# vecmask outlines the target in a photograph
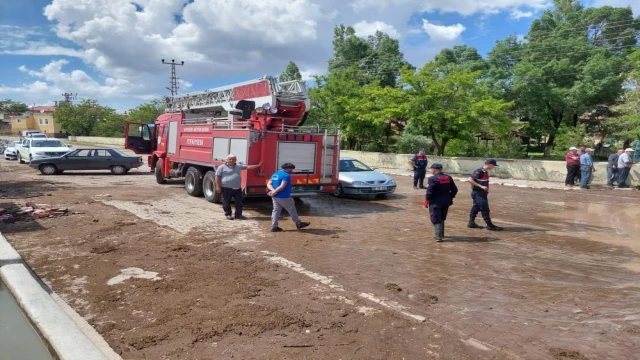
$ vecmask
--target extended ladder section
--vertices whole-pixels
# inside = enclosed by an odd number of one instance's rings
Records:
[[[310,102],[306,85],[304,81],[291,81],[279,83],[276,78],[269,76],[249,81],[202,91],[198,92],[194,92],[168,99],[166,106],[166,112],[174,112],[192,110],[197,110],[210,112],[225,111],[229,111],[233,109],[238,101],[242,100],[255,101],[257,108],[267,103],[273,106],[278,101],[285,106],[293,106],[304,100],[307,111],[309,108]]]

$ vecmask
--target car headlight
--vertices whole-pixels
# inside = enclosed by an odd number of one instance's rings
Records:
[[[391,185],[395,185],[395,181],[392,179],[388,179],[387,182],[387,184]]]
[[[352,185],[366,185],[366,183],[361,181],[354,181],[353,180]]]

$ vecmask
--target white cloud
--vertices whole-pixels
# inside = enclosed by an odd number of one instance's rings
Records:
[[[365,21],[361,21],[353,25],[354,30],[358,36],[365,36],[374,35],[378,31],[384,32],[392,38],[396,39],[400,39],[400,33],[396,30],[394,26],[384,23],[386,22],[378,21],[371,22]]]
[[[439,42],[447,42],[454,41],[460,37],[460,36],[466,29],[462,24],[458,24],[447,26],[440,25],[436,25],[431,23],[427,20],[423,18],[423,27],[424,31],[428,34],[432,41]]]
[[[535,14],[531,11],[522,11],[518,9],[514,9],[511,13],[510,16],[512,19],[516,19],[527,18],[531,17]]]
[[[181,79],[180,93],[194,88],[187,80],[204,82],[212,78],[260,76],[264,74],[279,74],[289,61],[295,61],[302,70],[303,78],[326,71],[326,63],[332,52],[333,27],[338,24],[352,24],[359,35],[368,35],[380,30],[395,38],[418,31],[408,29],[407,20],[417,12],[454,12],[465,16],[473,14],[489,15],[502,11],[537,11],[548,6],[552,0],[231,0],[134,0],[140,9],[130,0],[51,0],[43,11],[54,30],[0,25],[0,54],[52,57],[49,70],[23,68],[22,75],[35,77],[21,85],[1,86],[0,92],[59,97],[60,90],[78,92],[84,96],[102,99],[147,99],[167,93],[169,69],[160,62],[161,58],[184,60],[186,65],[179,67],[178,74]],[[418,46],[402,46],[407,59],[419,66],[441,48],[459,42],[466,27],[460,24],[445,26],[426,21],[419,30],[429,34],[431,40]],[[57,62],[60,57],[72,57],[82,60],[95,75],[92,79],[86,72],[74,70],[71,64]],[[53,74],[56,67],[51,64],[60,64],[58,77]]]
[[[0,94],[19,94],[23,96],[26,101],[46,101],[40,99],[45,99],[58,98],[64,92],[80,93],[84,97],[98,99],[113,98],[118,99],[123,99],[134,96],[142,99],[142,95],[138,95],[142,85],[136,85],[124,79],[105,78],[102,84],[92,78],[82,70],[72,70],[68,72],[63,72],[63,67],[70,63],[66,60],[55,60],[44,66],[38,71],[30,69],[23,65],[18,68],[19,71],[37,80],[30,83],[24,83],[16,87],[11,87],[0,84]],[[191,85],[187,83],[184,85]]]
[[[390,8],[400,12],[404,9],[409,9],[413,12],[431,12],[436,11],[457,13],[466,16],[478,13],[490,14],[494,14],[504,10],[512,9],[521,6],[526,6],[535,9],[543,9],[549,7],[552,1],[548,0],[355,0],[351,6],[356,10],[360,11],[370,9],[376,9],[380,12],[387,12]]]

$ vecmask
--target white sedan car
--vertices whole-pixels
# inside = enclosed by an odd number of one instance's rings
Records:
[[[340,157],[339,180],[339,184],[333,194],[338,197],[346,195],[374,195],[378,197],[383,197],[394,192],[398,186],[392,178],[370,167],[354,158],[346,157]]]
[[[21,141],[13,141],[8,144],[4,151],[4,157],[6,160],[17,159],[17,148],[21,143]]]

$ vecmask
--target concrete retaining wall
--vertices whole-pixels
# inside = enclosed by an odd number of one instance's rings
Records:
[[[564,182],[567,173],[565,161],[551,161],[508,159],[498,159],[499,166],[492,173],[495,177],[517,179],[560,182]],[[342,150],[341,157],[353,157],[373,167],[380,168],[411,170],[410,159],[412,155],[408,154],[394,154],[370,152],[365,152]],[[467,175],[482,165],[485,159],[479,158],[447,157],[429,156],[429,163],[438,162],[442,163],[446,173]],[[606,184],[606,163],[595,163],[595,170],[593,184]],[[633,185],[640,185],[640,165],[635,165],[632,169],[629,179],[628,184]]]
[[[0,233],[0,278],[22,309],[27,317],[38,330],[57,359],[64,360],[122,360],[96,332],[90,335],[99,341],[94,342],[76,322],[83,318],[78,315],[76,321],[60,307],[52,296],[41,285],[36,277],[27,267],[20,256]],[[90,327],[85,321],[86,327]]]
[[[69,141],[74,142],[86,144],[104,145],[124,147],[125,142],[125,138],[120,138],[98,137],[76,136],[69,136]]]

